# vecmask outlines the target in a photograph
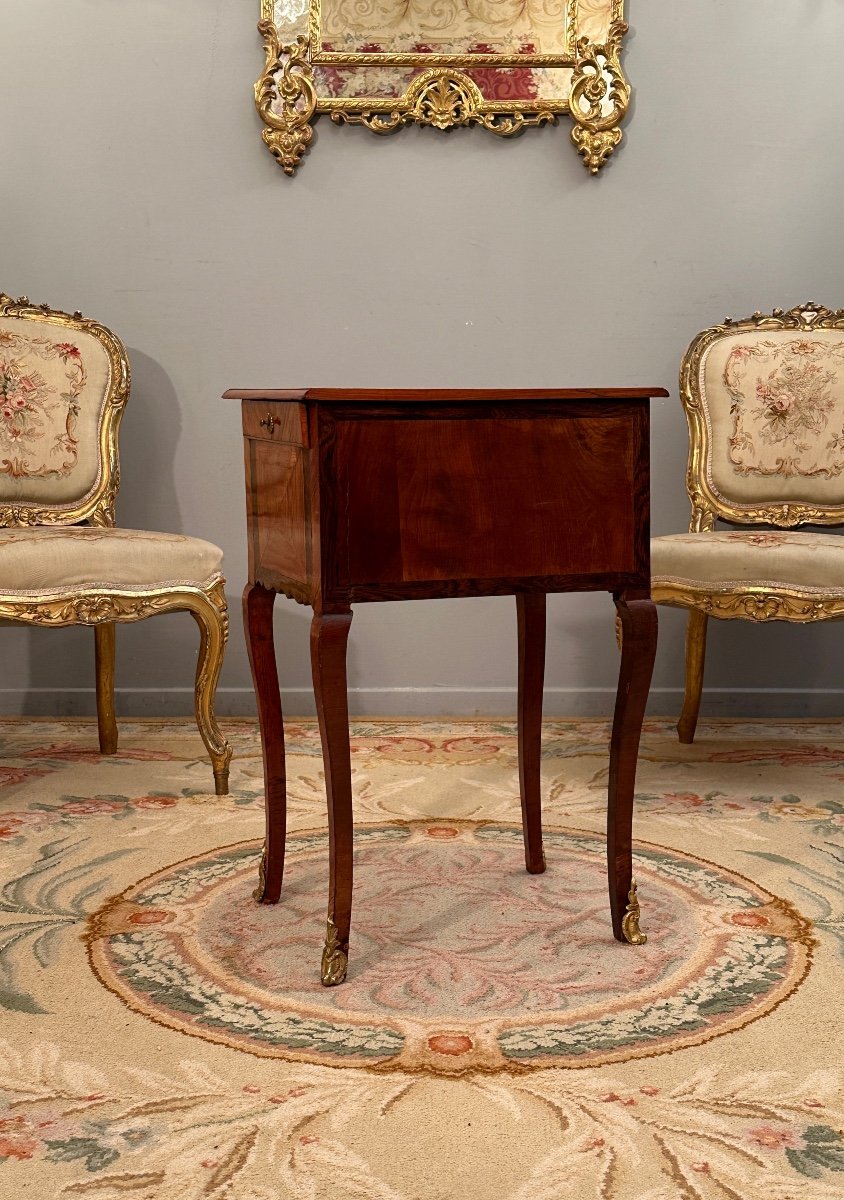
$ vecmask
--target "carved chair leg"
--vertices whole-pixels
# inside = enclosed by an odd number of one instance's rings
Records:
[[[200,648],[197,666],[195,689],[195,711],[198,728],[212,761],[216,795],[228,795],[229,764],[233,752],[220,731],[214,710],[214,698],[222,665],[228,630],[227,608],[222,588],[220,584],[206,595],[208,602],[190,610],[200,629]]]
[[[101,754],[114,754],[118,744],[118,733],[115,714],[114,695],[116,628],[114,623],[106,623],[94,626],[95,645],[96,698],[99,742]]]
[[[694,738],[701,700],[703,682],[708,616],[704,613],[697,610],[689,610],[685,647],[685,688],[683,709],[677,725],[680,743],[691,744]]]

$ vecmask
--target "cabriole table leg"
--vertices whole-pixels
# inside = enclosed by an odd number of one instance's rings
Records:
[[[259,884],[254,897],[261,903],[274,904],[280,899],[284,869],[286,830],[286,777],[283,720],[273,636],[273,609],[276,592],[253,583],[245,588],[243,596],[243,610],[246,639],[258,708],[264,769],[266,826],[265,843],[259,870]]]
[[[543,846],[540,779],[542,711],[546,640],[546,596],[542,593],[521,593],[516,595],[518,632],[518,743],[519,773],[526,868],[532,874],[543,873],[546,868]]]
[[[321,966],[321,980],[326,987],[341,984],[346,977],[352,902],[353,868],[353,819],[346,660],[347,642],[353,613],[349,611],[314,615],[311,626],[311,653],[313,681],[322,745],[328,808],[330,874],[327,931]]]
[[[623,633],[620,670],[610,749],[607,839],[608,875],[613,934],[619,941],[642,945],[647,938],[639,927],[639,905],[632,873],[632,814],[638,749],[655,656],[657,636],[657,614],[655,605],[647,595],[620,592],[614,598]]]

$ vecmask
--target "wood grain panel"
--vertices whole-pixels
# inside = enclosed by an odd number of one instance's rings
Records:
[[[633,504],[639,437],[635,411],[612,416],[569,417],[562,413],[539,420],[520,415],[506,420],[482,418],[337,421],[335,436],[336,505],[345,516],[337,528],[336,582],[342,587],[360,584],[622,573],[638,569]]]
[[[287,580],[305,584],[308,579],[308,557],[304,450],[298,446],[246,439],[246,451],[250,582],[259,582]]]

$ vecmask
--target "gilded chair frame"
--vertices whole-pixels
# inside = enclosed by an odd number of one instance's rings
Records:
[[[200,630],[200,646],[195,682],[195,712],[198,729],[211,759],[217,794],[227,794],[231,749],[218,727],[214,709],[214,698],[228,635],[228,618],[223,576],[217,574],[200,586],[185,582],[153,589],[109,587],[80,587],[31,593],[0,590],[0,620],[37,627],[93,626],[95,635],[96,696],[100,752],[114,754],[118,739],[114,702],[115,624],[142,620],[165,612],[190,611]],[[32,305],[25,295],[15,300],[0,291],[0,317],[13,317],[90,334],[105,348],[110,364],[108,389],[103,402],[99,427],[99,471],[94,485],[82,499],[50,506],[40,502],[0,504],[0,527],[28,527],[48,525],[81,525],[115,527],[115,500],[120,484],[118,437],[121,418],[129,395],[131,378],[127,354],[121,340],[106,327],[76,312],[69,314],[45,305]]]
[[[740,320],[727,319],[695,336],[682,358],[680,373],[680,396],[690,429],[686,486],[691,506],[690,533],[714,531],[716,519],[735,525],[764,525],[787,530],[801,525],[844,525],[844,504],[826,506],[799,502],[744,504],[729,500],[712,486],[709,470],[711,444],[701,385],[704,356],[716,341],[737,333],[788,330],[807,334],[820,329],[844,331],[844,309],[833,311],[812,301],[788,310],[776,309],[769,315],[759,312]],[[715,588],[696,587],[687,582],[654,580],[651,596],[656,603],[686,609],[689,613],[686,642],[684,707],[677,726],[681,742],[693,742],[701,698],[708,618],[805,623],[844,618],[844,596],[835,596],[821,588],[781,586],[774,583],[734,585]]]

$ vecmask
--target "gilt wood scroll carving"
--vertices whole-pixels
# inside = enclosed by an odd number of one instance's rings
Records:
[[[255,86],[256,107],[264,124],[263,140],[286,174],[293,175],[313,137],[313,118],[327,112],[335,123],[363,125],[383,135],[412,122],[442,129],[478,125],[504,138],[569,115],[572,141],[589,172],[596,175],[622,139],[620,124],[629,106],[630,90],[619,62],[627,26],[623,20],[623,0],[261,0],[260,32],[264,40],[267,63]]]

